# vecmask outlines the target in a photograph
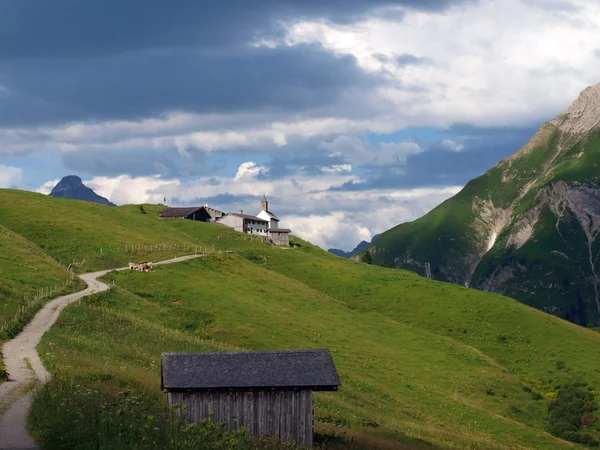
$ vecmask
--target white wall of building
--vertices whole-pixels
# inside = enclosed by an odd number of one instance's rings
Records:
[[[259,220],[246,219],[246,233],[250,234],[262,236],[267,236],[268,226],[268,222],[258,221]]]
[[[275,219],[272,219],[270,215],[264,210],[261,210],[261,212],[257,214],[257,218],[258,217],[269,222],[269,228],[274,228],[272,229],[278,228],[278,225],[279,221]]]
[[[237,231],[242,232],[243,232],[243,219],[240,217],[235,215],[229,214],[228,214],[219,220],[219,222]]]

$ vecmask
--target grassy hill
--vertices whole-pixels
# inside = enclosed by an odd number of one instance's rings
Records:
[[[75,399],[100,393],[118,406],[126,393],[144,396],[144,414],[153,416],[164,407],[164,396],[160,392],[160,352],[251,349],[331,348],[343,385],[339,392],[315,394],[315,424],[319,439],[357,448],[572,448],[572,444],[546,433],[549,402],[561,395],[564,384],[582,381],[597,389],[600,385],[600,334],[528,307],[509,298],[421,278],[413,272],[367,265],[338,258],[294,237],[291,248],[277,248],[216,225],[181,220],[159,221],[156,206],[131,206],[111,208],[14,191],[0,191],[0,223],[45,249],[53,258],[80,261],[89,254],[79,271],[127,263],[132,254],[90,252],[98,240],[102,245],[173,242],[181,248],[152,248],[138,257],[153,260],[202,248],[232,250],[235,254],[215,254],[171,266],[162,266],[152,273],[113,272],[106,276],[115,286],[113,290],[69,306],[39,346],[41,357],[56,379],[34,405],[33,424],[42,437],[51,438],[57,429],[74,446],[88,437],[89,423],[71,427],[79,410]],[[20,203],[26,202],[30,214],[22,214],[18,220],[10,214]],[[596,423],[585,430],[590,438],[598,434]],[[69,408],[58,408],[58,401],[71,402]],[[43,414],[58,409],[58,414]]]

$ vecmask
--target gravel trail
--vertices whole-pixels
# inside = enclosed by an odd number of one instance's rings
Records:
[[[107,290],[108,286],[96,279],[113,270],[125,270],[129,268],[120,268],[85,274],[79,276],[87,283],[87,289],[54,299],[45,305],[26,326],[20,334],[10,341],[6,342],[2,348],[5,365],[11,381],[0,384],[0,450],[15,449],[34,449],[38,448],[28,432],[26,424],[31,401],[30,393],[33,386],[38,387],[49,381],[50,375],[44,367],[37,352],[37,347],[42,337],[56,321],[64,308],[71,303],[89,295]],[[203,255],[190,255],[159,262],[153,265],[170,264],[195,258]]]

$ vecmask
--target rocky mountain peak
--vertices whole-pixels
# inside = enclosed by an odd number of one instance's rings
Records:
[[[600,82],[583,90],[575,101],[560,115],[549,122],[564,132],[572,134],[586,134],[595,129],[600,125]]]
[[[91,189],[83,184],[82,179],[78,176],[74,175],[70,175],[62,178],[58,184],[54,187],[49,195],[54,197],[65,198],[87,201],[109,206],[116,206],[107,199],[98,195]]]

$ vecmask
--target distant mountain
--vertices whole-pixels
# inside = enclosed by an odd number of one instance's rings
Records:
[[[342,251],[344,250],[334,248],[328,249],[328,252],[340,257],[349,258],[358,253],[362,251],[377,240],[382,234],[377,234],[372,237],[371,242],[361,241],[352,251],[348,252]]]
[[[93,190],[84,185],[80,177],[74,175],[70,175],[62,178],[58,184],[54,187],[49,195],[55,197],[73,199],[87,201],[109,206],[117,206],[105,198],[96,194]]]
[[[529,305],[582,325],[600,325],[600,83],[584,90],[562,114],[542,126],[526,145],[481,176],[472,180],[456,195],[414,222],[401,224],[385,232],[377,242],[369,247],[374,265],[383,262],[424,274],[429,266],[432,278],[509,296]]]

